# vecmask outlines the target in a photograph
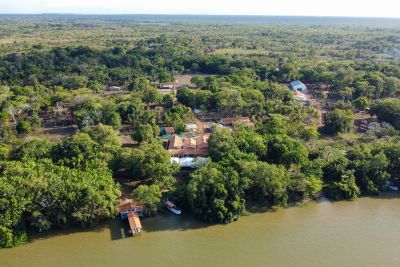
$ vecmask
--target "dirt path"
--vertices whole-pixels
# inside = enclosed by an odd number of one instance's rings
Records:
[[[326,108],[323,105],[320,100],[319,100],[312,95],[312,91],[311,90],[306,93],[304,93],[304,94],[309,102],[310,106],[311,106],[317,109],[318,111],[319,116],[317,124],[318,127],[323,127],[324,125],[324,117],[327,112],[328,112]]]

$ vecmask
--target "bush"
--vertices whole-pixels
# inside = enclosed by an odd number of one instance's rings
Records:
[[[31,132],[32,130],[31,126],[28,121],[19,121],[16,126],[16,130],[18,134],[27,134]]]
[[[354,123],[354,116],[351,110],[345,110],[337,109],[333,111],[329,113],[328,113],[324,128],[324,131],[329,134],[336,134],[340,132],[348,132],[351,130]]]

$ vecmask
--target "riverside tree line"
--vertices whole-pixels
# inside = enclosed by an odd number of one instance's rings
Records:
[[[128,42],[109,47],[95,47],[91,45],[48,47],[42,44],[33,45],[24,52],[9,51],[0,57],[0,247],[12,247],[28,241],[28,231],[45,231],[53,228],[79,225],[86,227],[116,215],[121,189],[117,179],[120,172],[141,183],[132,193],[134,200],[146,206],[149,215],[156,215],[163,192],[167,191],[185,210],[190,210],[198,219],[210,223],[226,223],[237,219],[251,202],[268,207],[325,195],[334,200],[353,199],[363,195],[377,195],[387,190],[389,184],[398,182],[400,167],[400,144],[399,140],[400,118],[400,67],[398,61],[387,58],[376,60],[386,43],[392,49],[400,41],[386,29],[379,32],[376,46],[360,42],[365,30],[354,37],[338,34],[348,42],[343,42],[344,59],[328,62],[321,57],[337,58],[339,54],[325,54],[313,61],[307,60],[299,54],[320,50],[304,40],[304,51],[280,51],[269,58],[261,55],[247,54],[238,55],[214,53],[215,47],[226,49],[226,43],[242,50],[256,50],[272,40],[278,40],[279,32],[264,33],[251,47],[245,33],[241,33],[243,42],[225,37],[222,30],[215,36],[210,33],[199,40],[176,33],[176,38],[160,33],[142,39],[134,44]],[[177,132],[185,131],[185,124],[194,121],[194,108],[223,116],[249,116],[255,127],[235,123],[233,130],[218,125],[213,128],[209,143],[210,159],[198,163],[189,178],[178,183],[173,175],[180,169],[170,161],[171,156],[159,140],[160,126],[173,126]],[[286,84],[295,78],[314,85],[313,95],[325,105],[328,112],[325,125],[317,129],[318,110],[310,105],[296,102]],[[78,127],[77,133],[61,140],[51,141],[39,137],[44,114],[52,114],[59,123],[67,118],[69,113]],[[182,87],[176,95],[161,95],[156,86],[174,81],[176,74],[195,73],[191,82],[197,89]],[[376,115],[377,119],[364,134],[354,133],[355,112]],[[134,147],[122,147],[118,134],[122,126],[129,128]],[[113,95],[105,95],[103,89],[109,85],[122,85],[127,91]],[[319,43],[332,42],[326,33],[321,34]],[[365,59],[368,50],[374,57]]]

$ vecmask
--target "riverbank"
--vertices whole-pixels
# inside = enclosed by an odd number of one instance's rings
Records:
[[[126,265],[128,258],[135,262],[135,266],[283,266],[397,266],[400,259],[398,252],[398,243],[400,239],[400,200],[397,195],[386,195],[380,198],[363,198],[353,201],[334,202],[324,201],[318,203],[308,202],[301,205],[288,208],[278,208],[272,212],[261,212],[242,217],[236,223],[225,225],[205,225],[187,216],[164,215],[143,220],[145,231],[139,238],[118,238],[115,231],[118,227],[118,220],[108,222],[94,229],[84,231],[70,230],[35,235],[31,243],[17,248],[0,250],[1,266],[61,266],[107,266]]]

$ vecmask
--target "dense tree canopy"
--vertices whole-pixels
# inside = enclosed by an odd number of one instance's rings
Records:
[[[200,169],[194,172],[187,187],[187,196],[190,206],[197,217],[205,221],[212,223],[217,223],[228,222],[239,216],[244,207],[245,202],[243,198],[243,193],[241,188],[239,175],[231,169],[221,170],[219,166],[211,164],[206,167]]]
[[[2,171],[0,177],[0,191],[3,192],[0,198],[0,224],[3,231],[7,232],[8,241],[4,241],[3,246],[11,246],[12,242],[18,242],[20,231],[24,231],[25,227],[29,226],[36,227],[39,231],[47,230],[52,226],[60,226],[70,224],[90,224],[103,218],[113,217],[116,213],[116,207],[120,193],[119,189],[113,180],[110,172],[105,164],[95,160],[88,162],[85,168],[80,170],[54,165],[49,159],[37,162],[29,161],[24,163],[11,161],[2,164]]]
[[[337,109],[327,114],[327,116],[324,129],[326,133],[332,134],[336,134],[342,132],[348,132],[351,130],[354,123],[354,117],[352,112],[348,110],[343,110]]]

